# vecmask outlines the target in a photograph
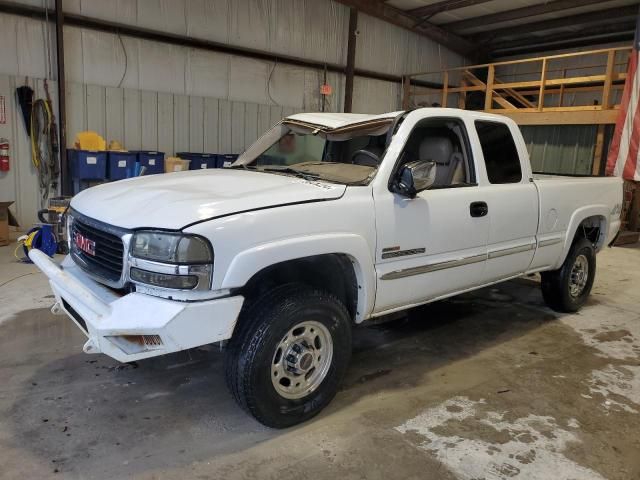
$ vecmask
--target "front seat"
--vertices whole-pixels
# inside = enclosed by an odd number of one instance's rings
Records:
[[[384,152],[383,148],[375,144],[373,140],[370,140],[368,145],[362,149],[355,152],[354,153],[351,159],[351,163],[355,165],[360,165],[376,168],[380,165],[381,157]]]
[[[430,135],[421,142],[419,148],[419,159],[422,161],[433,161],[437,164],[436,173],[435,186],[446,186],[451,185],[456,172],[462,165],[462,155],[454,150],[454,147],[450,137],[443,135]]]

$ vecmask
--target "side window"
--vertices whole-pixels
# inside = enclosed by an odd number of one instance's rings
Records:
[[[436,179],[431,189],[467,186],[476,184],[470,156],[467,148],[466,131],[463,124],[455,119],[443,118],[427,118],[417,123],[413,129],[403,149],[400,165],[414,160],[431,161],[436,163]]]
[[[518,183],[522,180],[522,174],[520,160],[511,132],[507,125],[499,122],[483,121],[476,121],[475,126],[480,142],[485,161],[488,178],[490,183],[495,184]]]

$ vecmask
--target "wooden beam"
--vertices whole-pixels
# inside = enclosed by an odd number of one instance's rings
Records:
[[[607,0],[558,0],[495,13],[452,22],[446,24],[448,29],[455,31],[465,30],[477,27],[482,27],[502,22],[530,17],[584,6],[592,4],[597,4],[606,3]]]
[[[621,46],[623,47],[618,47],[599,49],[581,51],[529,58],[502,61],[457,67],[447,68],[448,72],[457,71],[468,71],[480,68],[485,68],[490,65],[499,66],[538,62],[544,58],[551,60],[570,58],[600,54],[605,54],[610,51],[623,52],[631,52],[632,48],[631,46]],[[438,70],[432,70],[408,74],[413,77],[422,76],[432,74],[440,73],[444,70],[440,69]]]
[[[547,95],[555,94],[562,95],[564,87],[564,93],[568,94],[580,92],[602,92],[602,86],[578,87],[565,87],[561,85],[560,88],[546,88],[545,91]],[[538,89],[534,90],[518,90],[523,95],[538,95]],[[624,88],[623,84],[612,85],[612,90],[621,90]],[[610,108],[616,108],[616,105],[614,105]],[[450,93],[453,93],[451,89],[450,88]],[[559,104],[558,106],[563,106]]]
[[[615,124],[617,119],[618,111],[613,109],[607,110],[577,111],[561,111],[523,112],[519,109],[514,111],[495,109],[490,111],[492,113],[501,114],[513,119],[519,125],[586,125]]]
[[[415,17],[423,18],[424,17],[429,17],[443,12],[455,10],[492,1],[493,0],[444,0],[428,5],[408,10],[407,13]]]
[[[542,31],[568,27],[572,27],[589,23],[605,22],[609,22],[613,19],[627,17],[636,17],[638,13],[638,7],[634,4],[633,6],[621,7],[591,12],[551,19],[530,23],[488,30],[486,33],[480,33],[472,37],[475,41],[487,43],[496,38],[508,36],[520,36],[524,33],[535,31]]]
[[[426,22],[416,27],[416,19],[405,12],[389,5],[383,3],[366,0],[335,0],[340,3],[357,9],[361,12],[380,19],[431,39],[460,54],[469,56],[478,51],[478,46],[461,37],[450,32],[436,25]]]
[[[348,113],[352,112],[353,97],[354,79],[357,35],[358,11],[354,8],[350,8],[349,19],[347,45],[347,58],[345,86],[344,108],[344,112]]]
[[[488,68],[488,73],[486,85],[485,102],[484,106],[485,110],[491,110],[493,103],[493,87],[495,72],[495,68],[492,64]]]
[[[603,108],[607,109],[610,108],[611,90],[613,80],[615,64],[615,52],[609,52],[608,57],[604,85],[602,97],[602,102]]]
[[[594,150],[594,154],[592,166],[592,175],[600,175],[602,164],[604,149],[604,141],[606,125],[600,124],[597,129],[596,137],[596,141]]]
[[[538,111],[542,111],[544,104],[545,89],[547,70],[547,60],[546,58],[542,60],[542,67],[541,76],[538,99]]]
[[[560,85],[559,99],[558,106],[561,107],[563,106],[564,102],[565,89],[566,89],[565,85]],[[566,78],[567,69],[565,68],[563,71],[562,78]],[[577,88],[581,88],[579,87],[574,87]]]
[[[443,75],[443,81],[442,98],[441,105],[444,109],[445,108],[447,107],[448,99],[448,89],[449,75],[448,71],[445,71]]]
[[[466,91],[462,90],[461,90],[458,96],[458,108],[463,109],[467,108],[466,107]],[[467,83],[465,79],[463,79],[465,78],[461,79],[461,87],[463,88],[467,86]]]
[[[460,87],[449,88],[449,93],[464,93],[476,91],[485,91],[487,87],[483,86],[471,86],[467,85],[467,83],[464,79],[460,81],[462,82]]]

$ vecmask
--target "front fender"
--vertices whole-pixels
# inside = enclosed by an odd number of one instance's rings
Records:
[[[365,239],[359,235],[343,233],[331,233],[327,234],[306,236],[278,240],[258,245],[237,254],[231,262],[222,282],[221,289],[228,289],[243,287],[255,274],[268,267],[285,261],[325,254],[345,254],[352,260],[358,284],[358,296],[356,322],[362,322],[373,309],[375,301],[375,290],[376,280],[374,266],[369,247]]]

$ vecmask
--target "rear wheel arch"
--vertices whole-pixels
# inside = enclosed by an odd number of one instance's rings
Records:
[[[593,215],[583,219],[578,225],[573,236],[573,243],[582,238],[589,240],[597,251],[603,246],[606,239],[607,225],[607,219],[602,215]]]
[[[593,244],[597,253],[603,246],[606,240],[608,229],[608,209],[604,206],[595,206],[582,209],[575,212],[571,219],[565,240],[563,252],[557,263],[555,268],[559,268],[567,257],[573,244],[580,239],[585,238]]]

